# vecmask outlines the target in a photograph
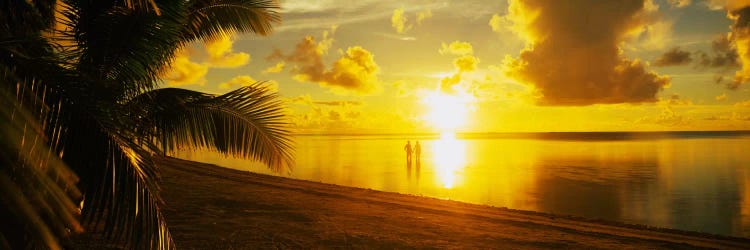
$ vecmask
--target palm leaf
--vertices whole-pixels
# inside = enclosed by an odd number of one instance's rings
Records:
[[[34,79],[13,82],[16,76],[5,67],[0,67],[0,194],[0,217],[3,221],[0,231],[0,248],[39,248],[60,249],[62,241],[72,232],[81,232],[82,229],[78,221],[78,207],[74,202],[78,200],[81,194],[76,187],[77,177],[58,156],[54,149],[57,141],[53,138],[48,137],[43,125],[59,128],[59,124],[52,118],[56,109],[50,109],[44,104],[45,89]],[[15,84],[15,96],[9,93]]]
[[[292,144],[288,125],[283,114],[283,105],[275,92],[271,92],[264,83],[256,83],[219,96],[216,96],[188,90],[171,88],[159,89],[146,93],[131,101],[130,106],[143,108],[130,108],[130,110],[140,110],[143,115],[141,119],[141,130],[151,130],[164,152],[172,152],[182,149],[206,148],[216,150],[227,155],[260,161],[270,168],[278,171],[285,168],[290,169],[293,164]]]
[[[77,70],[85,76],[90,85],[89,89],[113,99],[126,98],[152,89],[156,86],[156,82],[174,55],[174,51],[183,44],[180,36],[184,24],[186,9],[182,0],[161,0],[160,14],[141,8],[129,8],[112,1],[69,1],[68,8],[63,9],[63,14],[71,21],[75,43]]]
[[[0,2],[0,16],[0,36],[7,36],[39,32],[50,27],[54,20],[54,12],[55,0],[34,0],[30,1],[20,0],[5,0]]]
[[[278,1],[272,0],[190,0],[189,5],[186,28],[182,36],[188,41],[203,40],[212,40],[217,38],[228,32],[230,33],[239,32],[250,32],[262,35],[267,35],[271,33],[273,29],[273,25],[280,23],[281,19],[277,11],[280,7]]]
[[[135,120],[122,114],[120,106],[95,105],[66,109],[66,115],[68,128],[63,139],[65,143],[65,152],[63,159],[77,171],[81,179],[81,188],[84,192],[83,217],[87,230],[97,233],[102,233],[108,243],[128,248],[147,249],[172,249],[174,245],[160,209],[161,200],[158,194],[158,173],[155,165],[151,159],[156,148],[142,143],[136,143],[140,137],[133,128]]]
[[[158,16],[162,13],[154,0],[124,0],[127,7],[135,9],[143,9],[149,11],[149,10],[153,10]]]

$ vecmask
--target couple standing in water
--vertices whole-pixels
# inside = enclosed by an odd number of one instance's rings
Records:
[[[416,154],[417,161],[419,162],[421,158],[421,146],[419,142],[420,141],[416,141],[416,145],[412,148],[410,141],[407,141],[407,144],[403,147],[406,152],[406,158],[408,163],[412,163],[412,153]]]

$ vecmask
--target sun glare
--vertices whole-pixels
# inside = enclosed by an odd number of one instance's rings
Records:
[[[466,146],[464,141],[456,139],[453,133],[444,133],[439,140],[433,141],[433,147],[434,151],[433,158],[439,183],[441,183],[444,188],[450,189],[456,186],[459,181],[461,175],[460,173],[466,164]]]
[[[465,143],[461,140],[456,139],[455,131],[467,125],[472,103],[476,100],[473,96],[460,89],[456,89],[455,93],[447,93],[440,91],[431,92],[422,99],[422,102],[427,105],[428,110],[424,118],[436,129],[441,133],[439,140],[433,141],[434,154],[433,154],[438,181],[445,188],[452,189],[460,182],[461,172],[466,163],[466,148]]]
[[[458,91],[452,94],[444,93],[439,91],[435,91],[424,97],[422,100],[428,107],[428,112],[424,118],[435,128],[444,133],[453,133],[457,129],[466,125],[468,121],[471,104],[474,100],[474,97],[464,91]]]

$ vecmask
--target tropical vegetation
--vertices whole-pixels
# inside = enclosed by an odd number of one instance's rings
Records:
[[[262,83],[254,83],[221,96],[174,88],[161,88],[162,78],[168,70],[177,50],[192,42],[216,39],[226,33],[249,32],[261,35],[269,34],[280,19],[277,1],[270,0],[0,0],[0,194],[0,248],[62,248],[70,235],[88,230],[99,231],[108,242],[127,248],[170,249],[175,247],[161,210],[163,206],[159,193],[159,167],[155,159],[178,150],[206,148],[232,156],[258,160],[277,171],[292,165],[292,146],[280,98]]]

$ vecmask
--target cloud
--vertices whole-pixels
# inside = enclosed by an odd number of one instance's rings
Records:
[[[195,53],[189,49],[185,48],[176,53],[173,63],[163,78],[169,86],[177,86],[195,84],[203,85],[206,81],[205,77],[208,72],[209,68],[234,68],[246,65],[250,62],[250,55],[243,52],[234,53],[232,48],[233,44],[232,36],[224,34],[215,40],[205,42],[204,46],[207,57],[205,61],[199,63],[191,60],[191,56]]]
[[[732,31],[727,34],[726,38],[732,50],[736,51],[736,61],[740,63],[741,68],[735,72],[734,79],[726,84],[727,89],[736,89],[750,80],[750,1],[744,0],[706,0],[709,8],[717,10],[722,9],[727,12],[727,16],[733,23],[730,27]],[[705,62],[710,62],[710,59]]]
[[[410,85],[407,85],[406,81],[402,80],[396,80],[398,81],[394,81],[391,85],[396,91],[396,96],[399,97],[406,97],[413,93],[413,88],[409,88]]]
[[[333,24],[338,24],[342,25],[351,24],[358,24],[371,21],[387,19],[392,16],[393,10],[404,5],[402,1],[362,0],[358,1],[338,0],[318,0],[314,1],[306,0],[286,0],[282,5],[281,13],[284,13],[284,22],[275,28],[276,34],[294,30],[304,30],[325,28]],[[477,10],[485,6],[474,6],[470,3],[458,2],[451,2],[450,6],[446,1],[424,1],[420,3],[410,2],[405,12],[414,10],[429,9],[433,10],[451,7],[458,5],[457,10],[453,10],[449,13],[458,15],[470,13],[476,15]]]
[[[712,43],[712,53],[710,54],[700,51],[696,53],[700,58],[698,62],[698,66],[702,67],[711,68],[724,68],[737,67],[741,65],[739,65],[737,52],[733,45],[728,35],[719,35]]]
[[[415,96],[418,88],[418,85],[412,81],[409,81],[401,79],[403,80],[398,80],[391,83],[391,86],[395,89],[395,93],[397,97],[406,97]]]
[[[429,9],[424,10],[419,12],[417,12],[417,16],[416,21],[417,21],[417,25],[421,25],[423,21],[428,19],[432,17],[433,15],[431,10]]]
[[[335,1],[322,0],[322,1],[296,0],[286,0],[282,6],[282,13],[304,13],[329,11],[329,10],[337,7],[338,5],[335,4]]]
[[[473,47],[469,42],[455,41],[448,45],[447,46],[444,42],[438,52],[441,54],[448,54],[460,56],[454,59],[453,63],[455,71],[452,75],[442,78],[440,82],[440,90],[446,93],[455,93],[455,86],[461,83],[463,73],[475,71],[480,61],[479,59],[473,55]]]
[[[372,94],[377,92],[381,89],[378,77],[380,69],[374,59],[374,55],[367,50],[359,46],[348,47],[346,51],[341,51],[341,57],[337,59],[328,70],[326,66],[323,62],[322,56],[327,53],[332,44],[333,40],[326,31],[323,36],[325,38],[320,42],[316,42],[312,36],[308,36],[298,43],[293,52],[287,55],[277,49],[267,58],[272,59],[281,59],[289,63],[294,63],[291,72],[295,74],[293,78],[298,81],[305,82],[316,82],[321,86],[330,88],[335,94],[346,94],[350,93],[363,94]]]
[[[472,45],[467,42],[455,41],[449,44],[442,43],[440,50],[439,48],[439,53],[442,54],[447,54],[458,55],[460,56],[473,54],[473,49]]]
[[[497,14],[493,14],[488,24],[489,24],[493,32],[502,32],[507,25],[508,25],[507,20],[506,18]]]
[[[337,60],[333,65],[334,66],[321,77],[321,82],[331,86],[341,87],[345,89],[357,91],[361,93],[372,93],[380,88],[377,75],[379,74],[379,67],[374,60],[373,54],[362,47],[356,46],[347,48],[346,54]]]
[[[364,103],[354,100],[347,100],[327,101],[315,100],[308,94],[290,98],[285,98],[285,101],[290,104],[294,104],[295,108],[291,110],[289,115],[296,130],[315,132],[330,130],[340,132],[351,129],[360,127],[364,124],[361,108]]]
[[[391,24],[393,28],[395,28],[396,32],[400,34],[402,34],[408,31],[413,27],[411,24],[407,24],[408,20],[408,19],[404,14],[404,9],[402,6],[401,8],[395,9],[391,18]]]
[[[227,89],[244,86],[248,86],[258,81],[256,80],[250,76],[246,75],[240,75],[242,76],[237,76],[233,78],[226,82],[221,83],[219,84],[219,88],[223,89]]]
[[[736,107],[750,107],[750,100],[745,101],[739,102],[738,102],[733,105]]]
[[[667,107],[662,110],[660,115],[655,118],[655,123],[667,126],[678,126],[685,125],[691,122],[691,119],[675,112],[671,107]]]
[[[573,3],[567,1],[511,0],[507,17],[513,24],[511,29],[527,41],[527,47],[522,50],[518,58],[505,57],[504,65],[506,74],[513,79],[536,88],[540,95],[537,104],[544,105],[580,105],[624,103],[657,102],[656,94],[670,83],[670,79],[646,69],[647,65],[639,60],[625,58],[619,46],[633,30],[638,30],[654,21],[652,17],[643,14],[649,6],[643,1],[612,1],[584,0]]]
[[[708,117],[704,118],[704,120],[715,121],[750,121],[750,115],[743,115],[736,112],[732,112],[731,114],[727,115],[715,115]]]
[[[689,64],[692,60],[691,53],[680,49],[680,47],[674,47],[660,56],[654,61],[654,65],[659,67],[674,66]]]
[[[680,114],[676,112],[674,108],[670,106],[663,106],[659,114],[654,116],[649,115],[638,119],[635,123],[651,123],[669,127],[676,127],[688,125],[694,120],[689,117]]]
[[[246,65],[250,62],[250,54],[242,52],[234,53],[232,48],[233,44],[232,38],[228,34],[224,34],[216,40],[206,42],[205,45],[206,51],[208,55],[208,63],[210,63],[212,67],[225,68],[234,68]]]
[[[721,95],[715,97],[716,100],[718,101],[722,101],[727,100],[728,97],[727,97],[726,93],[722,93]]]
[[[329,113],[328,119],[332,121],[340,121],[342,116],[341,115],[340,113],[334,110],[330,110]]]
[[[665,100],[661,100],[660,103],[661,104],[668,106],[677,106],[692,105],[693,103],[691,100],[682,98],[680,95],[676,94],[672,94],[669,98]]]
[[[273,66],[269,67],[264,70],[263,69],[263,73],[278,73],[282,71],[283,71],[285,64],[284,62],[278,62]]]
[[[674,7],[681,8],[688,6],[691,4],[691,0],[667,0],[667,1],[670,5]]]
[[[202,85],[205,84],[205,75],[207,74],[209,66],[206,64],[197,63],[190,61],[190,52],[187,50],[182,50],[177,53],[169,71],[163,79],[166,80],[167,85],[172,86],[179,86],[193,84],[198,84]]]
[[[362,105],[362,102],[360,101],[314,101],[313,103],[315,104],[331,106],[355,106]]]
[[[226,82],[221,83],[218,85],[220,89],[232,89],[241,87],[245,86],[249,86],[259,81],[247,75],[241,75],[233,78]],[[267,88],[272,91],[278,91],[278,82],[271,80],[264,83]]]
[[[745,7],[750,6],[750,2],[749,2],[745,0],[706,0],[707,4],[708,4],[709,8],[716,10],[723,9],[731,11],[733,10],[737,10]]]
[[[347,118],[354,119],[360,118],[361,114],[361,112],[359,111],[349,111],[345,113],[345,117]]]
[[[395,30],[399,34],[403,34],[422,24],[426,20],[433,16],[431,9],[422,10],[416,13],[416,23],[410,21],[410,19],[406,15],[404,7],[399,7],[401,8],[394,9],[391,18],[391,25]]]
[[[381,32],[373,32],[374,34],[382,36],[386,38],[404,41],[413,41],[417,40],[417,38],[413,36],[410,36],[402,34],[397,34]]]
[[[672,37],[673,29],[673,21],[666,19],[662,19],[659,11],[658,13],[658,6],[649,0],[645,0],[643,9],[635,17],[640,21],[640,25],[633,30],[627,32],[629,40],[634,43],[634,47],[629,48],[633,50],[643,49],[650,50],[662,50],[669,42]]]
[[[297,104],[312,105],[313,102],[310,94],[303,94],[305,95],[300,95],[296,97],[286,99],[286,101],[290,103]]]
[[[458,72],[467,72],[474,71],[477,67],[478,64],[480,60],[476,57],[472,55],[465,55],[455,59],[453,63]]]
[[[735,1],[732,4],[733,9],[728,9],[728,17],[735,22],[731,27],[732,29],[731,35],[734,41],[738,56],[742,63],[742,67],[739,71],[735,72],[735,77],[733,81],[727,84],[728,89],[736,89],[750,80],[750,2],[744,1],[744,4],[740,5],[739,1]]]
[[[312,106],[318,105],[329,106],[333,107],[338,106],[344,107],[345,106],[360,106],[364,104],[360,101],[354,100],[346,100],[326,101],[314,100],[310,94],[303,94],[305,95],[300,95],[296,97],[291,98],[287,98],[286,101],[290,103],[297,104]]]

